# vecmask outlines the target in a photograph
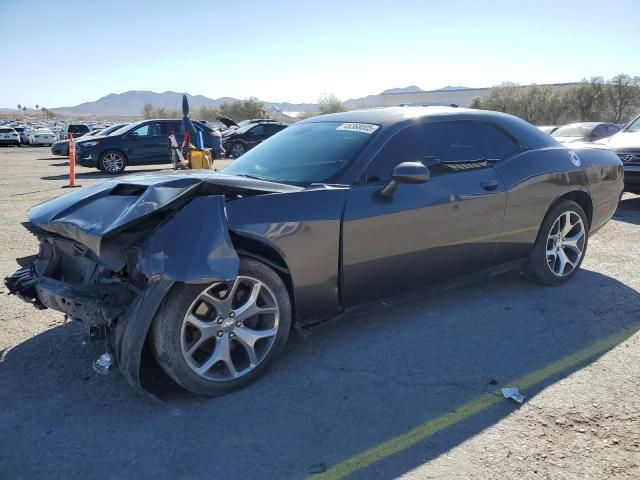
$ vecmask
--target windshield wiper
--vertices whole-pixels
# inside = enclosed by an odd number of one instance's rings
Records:
[[[260,177],[248,174],[241,174],[237,173],[239,174],[233,174],[233,175],[247,178],[265,181],[272,181],[272,180],[262,177]]]

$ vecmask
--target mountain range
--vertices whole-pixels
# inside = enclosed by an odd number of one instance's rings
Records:
[[[150,104],[158,108],[166,108],[170,110],[180,109],[183,93],[168,91],[160,93],[149,91],[128,91],[121,93],[111,93],[95,101],[82,103],[76,106],[55,108],[50,109],[53,113],[69,116],[141,116],[145,104]],[[387,89],[380,93],[359,98],[349,99],[343,102],[347,108],[373,107],[382,105],[382,94],[412,93],[425,91],[414,85],[406,87]],[[234,102],[239,99],[228,97],[222,97],[214,99],[199,95],[192,95],[186,94],[191,108],[211,107],[218,106],[226,102]],[[318,105],[314,103],[264,102],[267,108],[274,107],[284,112],[296,112],[313,111],[318,109]],[[448,86],[437,90],[451,90],[466,89],[469,87],[454,87]],[[9,109],[0,109],[6,112],[12,111]]]

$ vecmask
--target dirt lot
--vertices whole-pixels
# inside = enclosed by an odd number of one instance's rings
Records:
[[[378,479],[397,478],[640,478],[640,307],[640,197],[626,194],[614,219],[591,240],[583,269],[570,284],[555,288],[535,286],[517,275],[507,275],[481,284],[450,291],[371,315],[325,326],[305,341],[295,336],[275,368],[257,384],[232,395],[214,399],[196,398],[180,391],[167,393],[158,404],[134,393],[116,371],[106,378],[92,373],[91,362],[102,352],[99,344],[85,343],[81,326],[64,323],[61,313],[36,310],[0,289],[0,478],[157,478],[260,479],[337,478]],[[67,182],[65,158],[51,158],[47,148],[1,148],[0,153],[0,275],[15,271],[14,258],[35,253],[36,241],[20,225],[29,207],[64,192],[60,187]],[[527,397],[522,406],[499,396],[499,387],[516,385]],[[79,168],[78,181],[85,186],[103,177],[97,171]]]

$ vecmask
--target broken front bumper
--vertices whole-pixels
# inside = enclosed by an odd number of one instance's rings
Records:
[[[92,283],[77,285],[71,285],[49,278],[38,275],[36,271],[36,262],[43,260],[39,257],[33,264],[22,268],[4,279],[10,294],[14,294],[39,309],[49,308],[64,313],[68,318],[82,322],[90,333],[98,330],[104,333],[114,353],[121,372],[130,384],[139,391],[144,392],[140,376],[142,353],[149,327],[163,299],[170,289],[174,282],[157,277],[152,279],[139,291],[122,283],[108,284]]]
[[[25,301],[33,304],[36,308],[43,309],[49,308],[63,313],[71,319],[78,320],[89,327],[98,326],[107,326],[125,312],[126,305],[130,304],[135,294],[127,289],[126,285],[106,285],[96,284],[82,285],[75,288],[69,285],[49,278],[36,276],[34,266],[20,269],[4,280],[10,294],[15,294]]]

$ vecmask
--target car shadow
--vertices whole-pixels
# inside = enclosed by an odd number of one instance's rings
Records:
[[[618,207],[613,217],[616,220],[635,225],[640,225],[640,196],[632,194],[626,193],[621,200]]]
[[[134,392],[116,371],[104,378],[93,373],[90,364],[105,348],[99,343],[82,344],[83,329],[74,323],[50,329],[8,350],[0,367],[0,468],[9,477],[36,478],[54,470],[57,475],[102,478],[127,477],[132,470],[157,479],[215,477],[229,479],[272,478],[304,478],[312,465],[330,467],[450,412],[511,382],[622,332],[629,334],[640,329],[640,296],[637,291],[610,277],[583,269],[567,284],[555,288],[541,287],[511,273],[479,284],[441,292],[420,300],[354,318],[345,318],[314,330],[306,340],[293,335],[284,355],[264,378],[243,390],[215,399],[199,398],[178,390],[167,391],[159,404]],[[364,470],[354,473],[351,478],[395,478],[442,454],[503,419],[519,407],[513,401],[499,398],[492,406],[461,420]],[[597,359],[597,354],[549,375],[522,391],[529,400],[546,387]],[[203,452],[215,460],[202,462]],[[623,336],[609,346],[625,341]]]
[[[75,177],[77,179],[108,179],[126,175],[155,172],[161,172],[167,169],[158,168],[154,169],[128,169],[118,175],[113,175],[101,172],[102,171],[76,172]],[[59,175],[54,175],[39,177],[43,180],[69,180],[69,174],[61,174]]]

